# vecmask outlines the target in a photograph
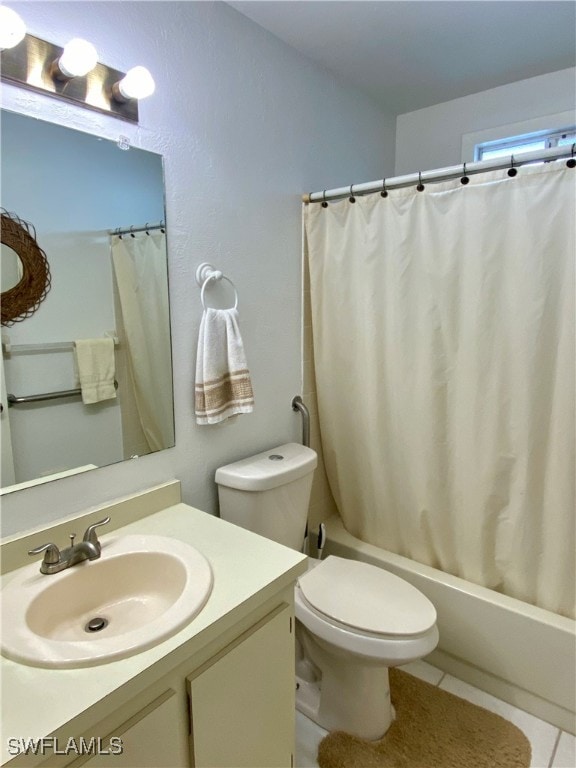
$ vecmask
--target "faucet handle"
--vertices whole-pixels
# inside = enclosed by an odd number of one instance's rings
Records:
[[[54,543],[47,543],[28,551],[28,555],[37,555],[44,551],[45,553],[43,563],[47,565],[52,565],[60,562],[60,550]]]
[[[100,547],[100,543],[97,536],[96,532],[96,528],[104,525],[110,522],[111,519],[108,515],[106,518],[91,525],[87,528],[84,534],[83,539],[84,542],[89,542],[93,544],[97,547]]]

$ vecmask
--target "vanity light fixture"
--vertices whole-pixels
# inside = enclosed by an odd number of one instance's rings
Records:
[[[127,74],[107,66],[97,61],[97,54],[93,44],[75,37],[63,48],[26,33],[21,23],[22,35],[17,43],[16,34],[8,33],[4,18],[18,15],[4,6],[0,6],[0,74],[3,81],[32,90],[134,123],[138,123],[138,101],[152,94],[155,88],[154,80],[148,70],[140,66],[132,68]]]
[[[13,10],[5,6],[0,6],[0,50],[9,49],[14,47],[19,44],[26,34],[26,28],[24,23],[20,16]]]

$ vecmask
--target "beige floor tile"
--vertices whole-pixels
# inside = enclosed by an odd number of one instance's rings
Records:
[[[573,735],[562,731],[551,768],[574,768],[576,765],[576,737]]]

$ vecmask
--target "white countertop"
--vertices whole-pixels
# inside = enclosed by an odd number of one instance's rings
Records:
[[[15,737],[39,737],[47,736],[157,663],[172,655],[176,665],[199,651],[226,629],[226,616],[233,624],[254,609],[254,598],[258,594],[262,602],[293,582],[306,570],[306,559],[304,555],[244,530],[180,502],[109,533],[109,537],[127,534],[152,534],[170,536],[195,546],[209,561],[213,570],[214,586],[206,605],[184,629],[156,646],[128,658],[87,668],[62,670],[25,666],[0,656],[0,672],[2,688],[2,708],[1,765],[9,761],[8,739]],[[3,582],[12,578],[17,570],[3,576]],[[100,538],[104,543],[108,535],[104,534]]]

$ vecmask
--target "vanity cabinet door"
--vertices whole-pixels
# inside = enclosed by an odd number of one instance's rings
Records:
[[[295,708],[295,686],[293,617],[291,606],[280,606],[187,679],[191,705],[192,735],[192,764],[197,768],[263,768],[290,767],[293,761]]]
[[[182,706],[182,699],[171,688],[149,704],[102,739],[103,746],[110,754],[101,753],[74,761],[68,768],[79,768],[83,765],[87,768],[186,768],[189,764],[187,744],[188,720]],[[122,743],[120,752],[117,746],[119,738]],[[106,747],[112,738],[111,747]]]

